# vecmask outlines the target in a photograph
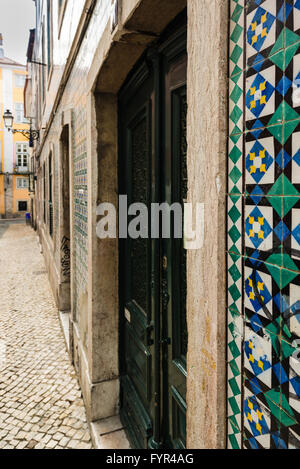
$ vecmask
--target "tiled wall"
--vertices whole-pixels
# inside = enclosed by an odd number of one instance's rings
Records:
[[[87,287],[88,251],[88,238],[87,215],[87,163],[86,120],[86,108],[78,106],[73,112],[74,140],[73,144],[74,146],[74,171],[73,175],[74,181],[74,195],[73,199],[74,207],[74,228],[75,260],[75,298],[74,305],[76,309],[76,318],[79,319],[78,314],[80,311],[79,299]]]
[[[228,448],[300,448],[300,219],[300,0],[231,0],[230,24],[229,113],[228,206]]]
[[[80,332],[82,341],[86,346],[87,329],[88,255],[87,196],[87,101],[87,88],[86,79],[93,63],[93,58],[110,15],[110,0],[98,0],[90,20],[86,34],[79,51],[70,76],[47,138],[49,144],[44,146],[41,156],[41,161],[47,161],[49,153],[49,145],[52,146],[55,157],[54,206],[55,212],[53,237],[55,252],[56,269],[60,270],[60,253],[61,239],[59,239],[59,212],[58,208],[59,194],[59,180],[57,172],[59,168],[59,142],[62,129],[62,112],[72,110],[72,137],[73,171],[71,175],[73,186],[73,218],[72,222],[74,237],[74,271],[75,279],[73,293],[73,301],[75,317],[80,325]],[[77,0],[73,0],[68,3],[60,35],[58,40],[56,25],[54,29],[54,47],[53,54],[54,66],[47,92],[43,122],[44,127],[52,109],[55,95],[58,89],[72,41],[73,34],[76,30],[84,2]],[[42,204],[39,211],[42,213]]]

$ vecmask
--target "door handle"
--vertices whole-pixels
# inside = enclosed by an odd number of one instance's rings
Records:
[[[154,343],[154,341],[152,337],[152,331],[154,330],[154,326],[153,323],[151,323],[147,326],[146,327],[146,345],[149,346],[153,345]]]

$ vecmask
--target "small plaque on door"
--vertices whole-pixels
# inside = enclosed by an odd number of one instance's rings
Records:
[[[131,315],[128,309],[126,307],[125,310],[125,317],[130,324],[131,321]]]

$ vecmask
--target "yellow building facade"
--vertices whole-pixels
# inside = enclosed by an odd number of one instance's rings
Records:
[[[2,45],[2,37],[0,34],[0,163],[0,218],[14,218],[24,216],[26,212],[30,212],[29,177],[30,170],[29,163],[29,146],[28,139],[20,133],[14,133],[5,128],[3,115],[6,110],[10,110],[14,117],[13,129],[18,130],[25,129],[29,129],[28,121],[24,118],[24,87],[27,73],[26,67],[4,56],[4,51]]]

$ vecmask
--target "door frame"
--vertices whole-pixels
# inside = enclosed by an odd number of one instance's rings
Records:
[[[155,192],[152,196],[152,201],[161,203],[164,192],[164,178],[160,174],[165,170],[160,161],[164,158],[165,152],[163,142],[165,142],[165,110],[166,103],[165,90],[165,84],[162,79],[168,75],[167,69],[177,58],[186,54],[187,44],[187,21],[186,10],[167,27],[155,46],[151,45],[133,68],[119,93],[119,102],[125,97],[128,102],[140,88],[142,84],[149,76],[149,70],[146,65],[147,61],[151,62],[153,70],[154,89],[153,110],[152,122],[154,122],[154,138],[152,134],[152,168],[154,168],[154,182]],[[168,435],[170,435],[169,423],[163,421],[169,410],[168,391],[165,386],[162,358],[163,351],[167,343],[163,337],[165,327],[160,306],[161,296],[160,288],[162,279],[161,264],[165,244],[161,239],[151,239],[152,270],[151,274],[152,292],[152,318],[154,318],[154,361],[155,365],[150,368],[154,371],[154,392],[155,398],[154,421],[146,423],[145,431],[154,432],[148,443],[149,447],[154,449],[168,445]],[[123,333],[125,320],[123,311],[125,294],[126,282],[122,281],[122,277],[126,264],[124,256],[123,240],[119,240],[119,364],[121,379],[125,367],[124,340]],[[125,194],[124,173],[122,155],[119,150],[118,174],[119,186],[119,194]],[[119,149],[122,147],[122,138],[123,134],[122,123],[119,118],[118,128],[119,132]],[[133,433],[129,428],[129,433],[133,442],[135,439]],[[121,409],[122,407],[122,385],[120,392]],[[170,177],[174,178],[171,170]],[[157,279],[153,273],[156,272]],[[173,271],[173,266],[169,268]]]

